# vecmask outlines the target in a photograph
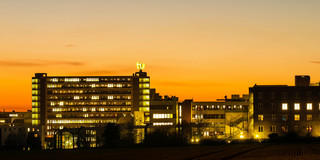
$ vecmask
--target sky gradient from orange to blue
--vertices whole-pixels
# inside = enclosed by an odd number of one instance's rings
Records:
[[[0,110],[10,110],[14,109],[18,111],[31,109],[31,77],[37,72],[46,72],[49,76],[60,75],[130,75],[137,71],[135,64],[140,61],[146,64],[146,70],[151,77],[151,87],[156,89],[162,95],[177,95],[181,100],[191,98],[197,101],[214,100],[233,93],[238,94],[248,93],[248,88],[256,84],[294,84],[294,74],[307,74],[311,76],[311,81],[316,82],[320,80],[320,1],[316,0],[303,1],[299,0],[240,0],[221,1],[209,0],[163,0],[159,1],[137,0],[106,1],[102,0],[61,0],[49,1],[37,0],[20,1],[0,0],[0,7]]]

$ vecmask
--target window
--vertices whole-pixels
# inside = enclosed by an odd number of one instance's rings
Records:
[[[312,103],[307,103],[307,110],[312,110]]]
[[[262,115],[258,115],[258,121],[263,121],[263,115],[261,114]]]
[[[258,109],[261,110],[262,110],[263,104],[262,103],[258,103]]]
[[[300,126],[296,125],[294,127],[294,132],[298,132],[299,131],[299,127]]]
[[[307,92],[306,94],[307,98],[311,98],[312,97],[312,93],[311,92]]]
[[[295,103],[294,106],[294,110],[300,110],[300,104],[299,103]]]
[[[299,92],[294,92],[294,97],[297,99],[299,99]]]
[[[263,94],[264,93],[260,92],[258,94],[258,99],[262,99],[263,98]]]
[[[274,110],[275,110],[275,103],[271,103],[271,109]]]
[[[312,121],[312,114],[307,114],[307,119],[308,121]]]
[[[276,119],[276,115],[274,114],[272,114],[272,121],[275,121]]]
[[[287,92],[283,92],[282,95],[282,96],[283,99],[287,99],[287,95],[288,93]]]
[[[98,100],[99,98],[99,96],[92,96],[92,100]]]
[[[306,127],[307,131],[308,132],[312,132],[312,126],[308,126]]]
[[[64,105],[64,102],[59,102],[59,105],[62,106]]]
[[[258,132],[263,132],[264,128],[263,126],[259,126],[258,128]]]
[[[113,99],[113,96],[108,96],[108,99]]]
[[[282,121],[287,121],[288,120],[288,116],[289,115],[285,114],[283,115],[282,116]]]
[[[274,125],[273,124],[270,128],[270,132],[276,132],[276,126]]]
[[[282,126],[282,132],[288,132],[288,126]]]
[[[275,99],[275,92],[270,92],[270,97],[271,99]]]
[[[79,100],[81,98],[78,96],[74,96],[74,100]]]
[[[286,103],[282,103],[282,110],[288,110],[288,104]]]
[[[299,114],[295,114],[294,117],[295,122],[296,121],[300,121],[300,115]]]

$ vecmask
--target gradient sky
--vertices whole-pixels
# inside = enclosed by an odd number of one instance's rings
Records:
[[[161,0],[157,1],[143,0],[119,0],[115,1],[101,0],[56,0],[52,1],[40,0],[36,1],[32,0],[0,0],[0,110],[4,109],[17,111],[31,109],[31,78],[35,72],[46,72],[49,76],[60,75],[130,75],[137,70],[135,64],[138,60],[146,64],[146,70],[151,77],[151,87],[156,89],[161,94],[175,95],[182,99],[193,98],[197,101],[214,100],[233,93],[238,94],[248,93],[248,87],[258,84],[294,84],[294,74],[307,74],[311,76],[311,82],[320,82],[320,0],[303,1],[299,0],[228,0],[224,1],[204,0]]]

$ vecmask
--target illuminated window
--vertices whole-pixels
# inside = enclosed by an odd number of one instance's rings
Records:
[[[40,88],[38,84],[32,84],[32,89],[39,89]]]
[[[281,130],[282,128],[282,132],[288,132],[288,126],[282,126]]]
[[[32,95],[39,95],[40,91],[38,90],[32,90]]]
[[[263,132],[264,130],[264,126],[258,126],[258,132]]]
[[[307,103],[307,110],[312,110],[312,103]]]
[[[64,105],[64,102],[59,102],[59,105],[62,106]]]
[[[32,100],[35,101],[37,101],[41,99],[37,96],[32,96]]]
[[[96,108],[92,108],[91,111],[95,112],[96,110]]]
[[[99,78],[86,78],[86,81],[89,82],[99,82]]]
[[[182,107],[183,106],[179,105],[179,117],[182,117]]]
[[[108,86],[109,88],[114,86],[112,85],[114,84],[109,83]]]
[[[102,111],[105,111],[105,108],[101,108],[98,110]]]
[[[307,114],[307,119],[308,121],[312,121],[312,114]]]
[[[276,119],[276,115],[274,114],[272,114],[272,121],[275,121]]]
[[[74,96],[74,100],[79,100],[81,98],[78,96]]]
[[[88,114],[84,114],[84,117],[88,117],[89,115]]]
[[[282,121],[287,121],[288,120],[288,116],[289,115],[285,114],[283,115],[282,116]]]
[[[122,84],[117,84],[116,87],[120,88],[121,86],[122,88]]]
[[[288,104],[286,103],[282,103],[282,110],[288,110]]]
[[[86,110],[87,112],[87,108],[83,108],[84,113]]]
[[[144,100],[150,100],[150,96],[148,95],[143,95],[139,97],[141,98],[139,99]]]
[[[94,100],[98,100],[99,98],[99,96],[92,96],[93,101]]]
[[[55,106],[55,103],[53,102],[50,103],[51,106]]]
[[[58,78],[52,78],[51,81],[54,82],[58,82]]]
[[[300,115],[299,114],[295,114],[294,117],[295,122],[296,121],[300,121]]]
[[[111,96],[108,96],[108,99],[113,99],[113,98],[112,94]]]
[[[39,81],[39,79],[32,79],[32,83],[38,83]]]
[[[40,118],[39,115],[40,114],[32,114],[32,118],[35,119]]]
[[[148,83],[144,84],[139,84],[139,88],[149,88],[150,86],[150,84]]]
[[[139,82],[149,82],[150,81],[149,78],[139,78]]]
[[[62,114],[56,114],[56,118],[61,118],[62,116]]]
[[[294,106],[295,111],[296,110],[300,110],[300,103],[295,103]]]
[[[263,121],[263,115],[258,115],[258,121]]]
[[[65,82],[80,82],[80,79],[78,78],[65,78]]]
[[[308,132],[312,132],[312,126],[308,126],[306,127],[307,131]]]
[[[149,106],[150,104],[150,102],[148,101],[142,101],[138,103],[142,106]]]
[[[32,106],[34,107],[38,107],[39,106],[39,102],[32,102]]]

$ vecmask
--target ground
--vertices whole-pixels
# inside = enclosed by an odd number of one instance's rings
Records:
[[[13,159],[28,160],[26,159],[35,160],[44,160],[69,159],[73,160],[88,159],[86,160],[105,159],[115,160],[122,159],[152,159],[156,160],[161,159],[170,160],[181,159],[190,160],[213,159],[219,159],[223,160],[234,159],[247,159],[245,160],[256,159],[284,160],[305,159],[320,159],[320,144],[239,144],[235,145],[230,144],[226,145],[206,146],[195,146],[173,147],[163,147],[141,148],[127,148],[105,149],[74,150],[38,151],[0,151],[0,155],[1,159]]]

